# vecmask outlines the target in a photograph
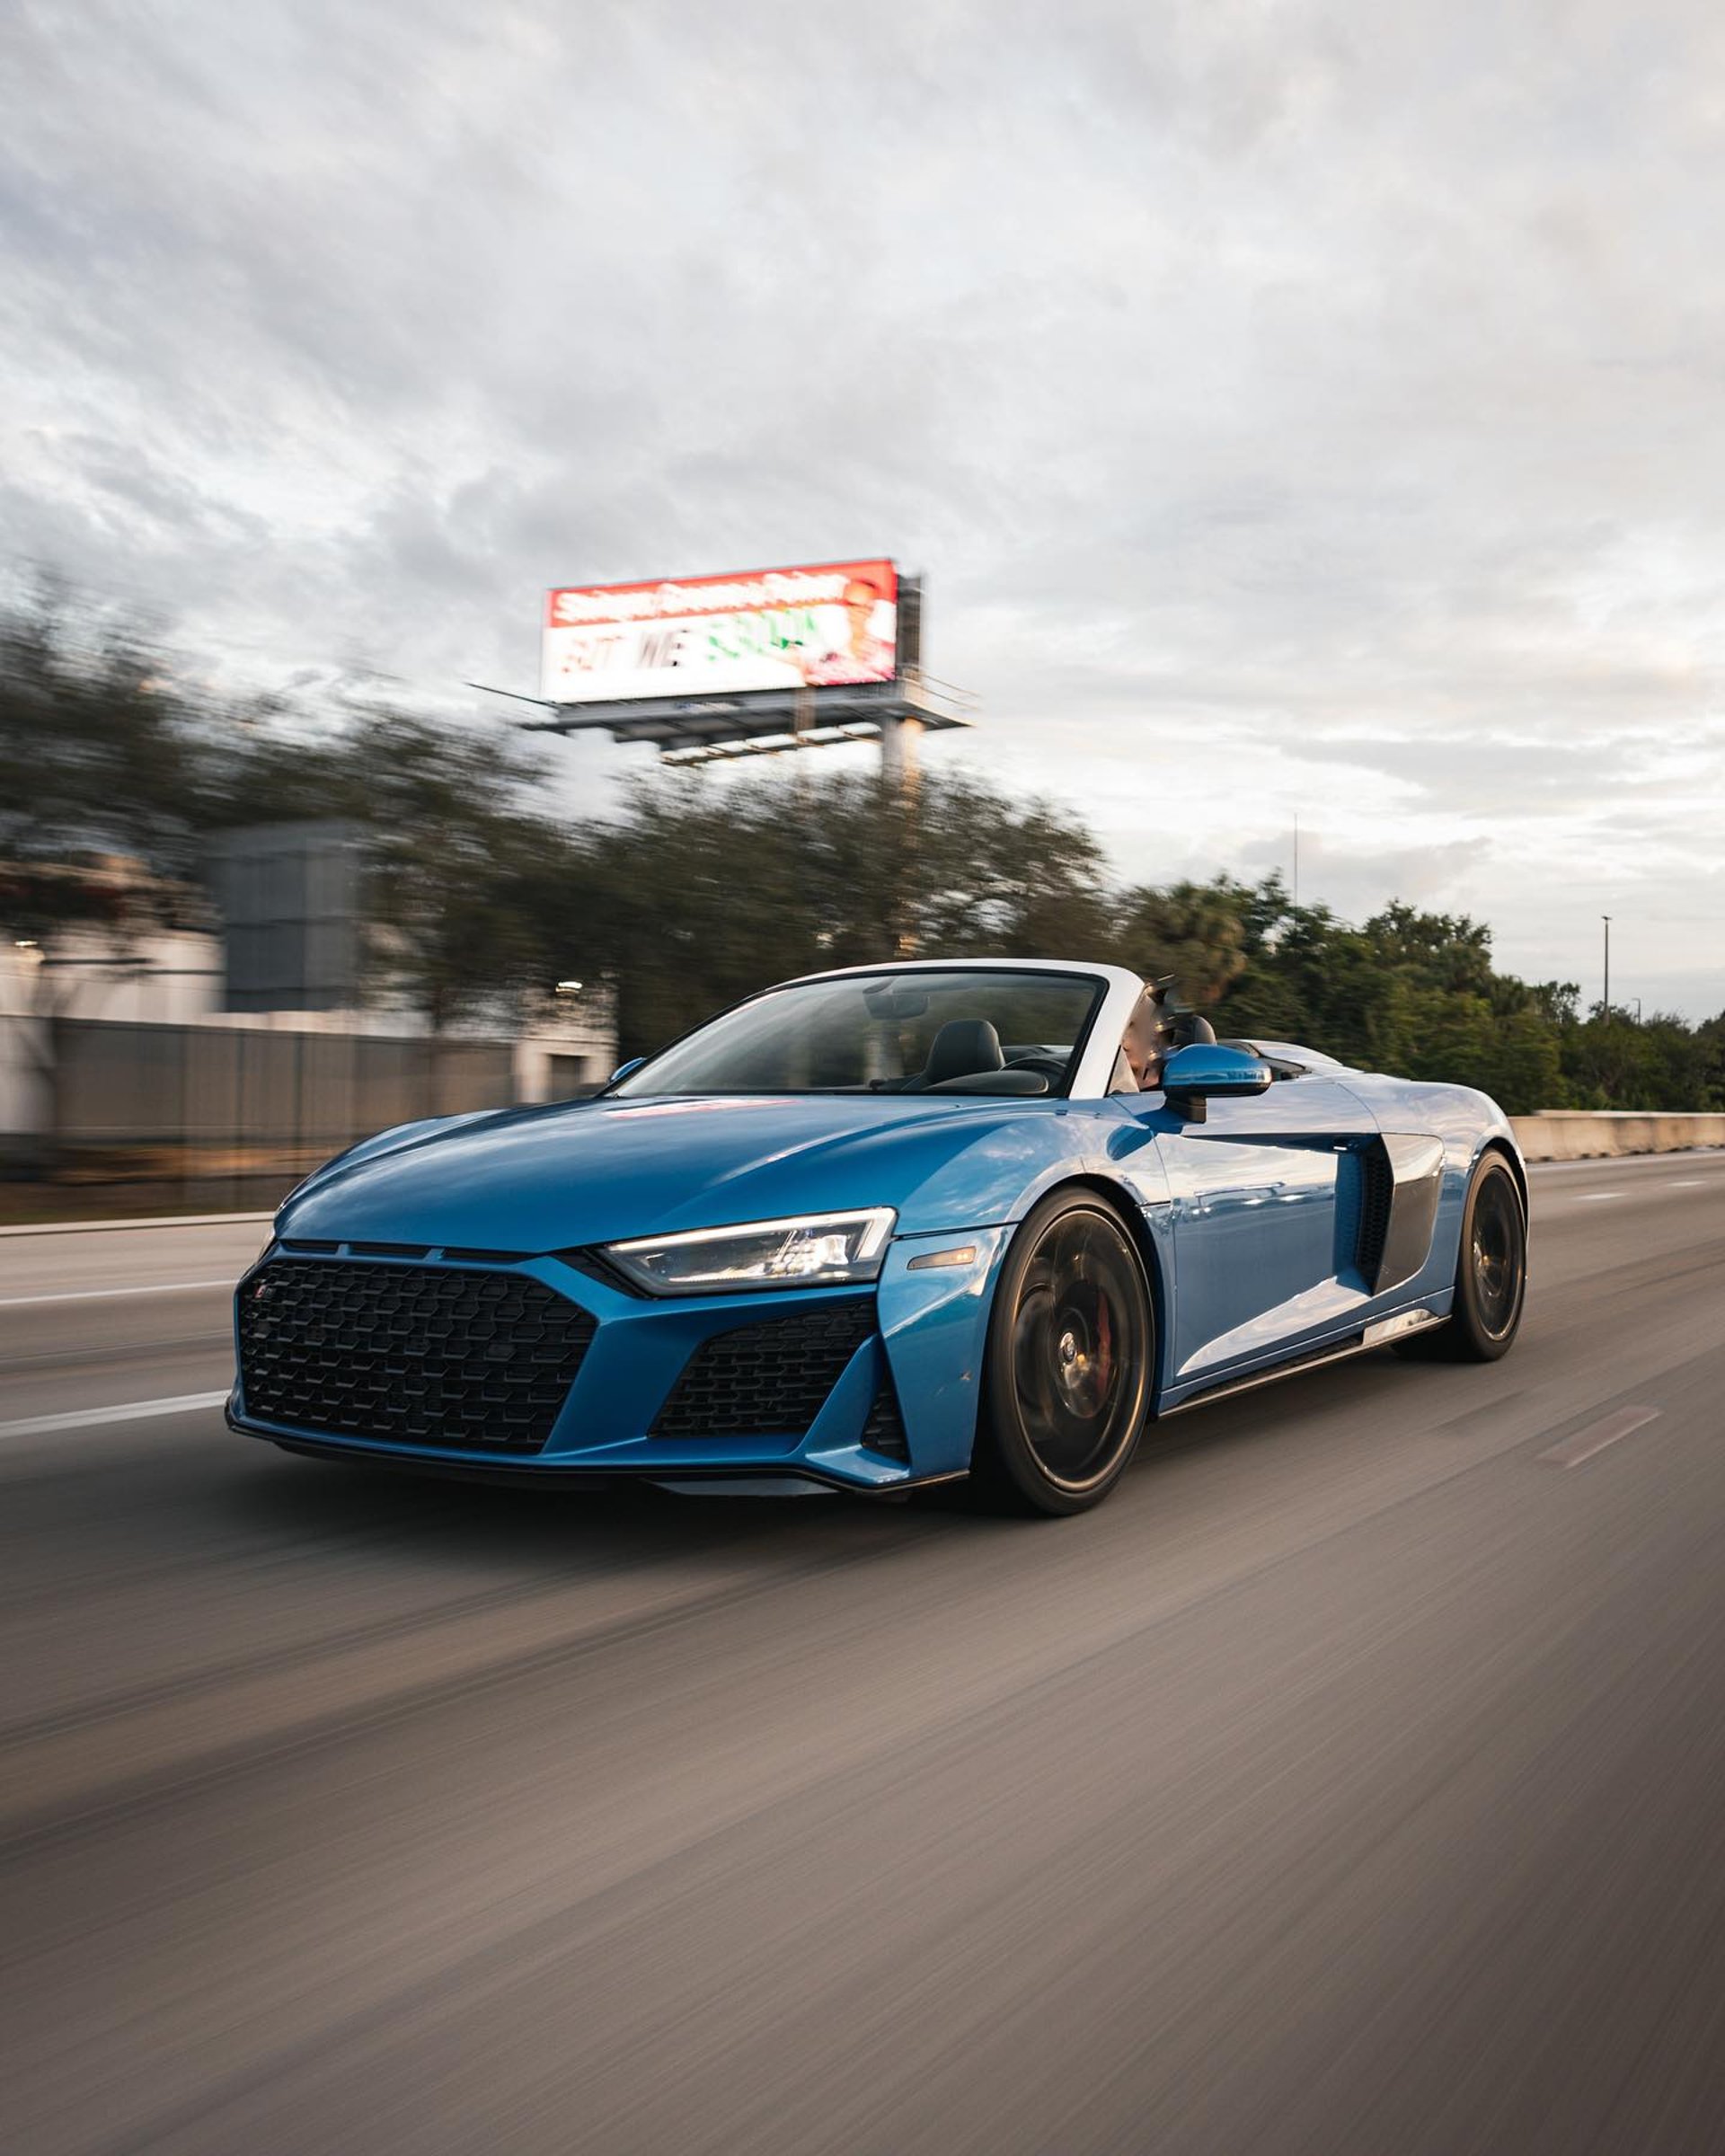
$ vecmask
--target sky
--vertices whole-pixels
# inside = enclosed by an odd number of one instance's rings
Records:
[[[1301,897],[1359,920],[1392,897],[1490,921],[1501,966],[1599,994],[1602,914],[1613,915],[1613,996],[1703,1017],[1725,1007],[1725,15],[1703,4],[1408,1],[1370,10],[1270,0],[894,0],[844,10],[798,0],[515,3],[22,0],[0,27],[0,552],[150,612],[235,676],[298,681],[313,703],[367,668],[464,714],[467,677],[533,691],[544,588],[887,553],[927,579],[926,663],[980,697],[981,725],[924,751],[1078,809],[1129,880],[1290,870],[1298,817]],[[556,748],[561,799],[600,810],[649,752],[588,741]]]

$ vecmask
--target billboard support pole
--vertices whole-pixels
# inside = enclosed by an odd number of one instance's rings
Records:
[[[889,793],[909,800],[916,793],[919,776],[919,747],[922,729],[919,719],[907,712],[898,712],[883,719],[880,737],[882,781]]]

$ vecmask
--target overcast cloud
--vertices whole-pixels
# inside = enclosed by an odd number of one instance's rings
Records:
[[[184,640],[267,674],[369,662],[437,693],[465,675],[532,689],[542,587],[883,552],[928,576],[930,667],[981,694],[984,730],[926,750],[1076,803],[1135,879],[1287,866],[1298,813],[1302,893],[1358,917],[1393,894],[1489,918],[1507,966],[1598,989],[1598,914],[1614,914],[1614,987],[1700,1016],[1725,1007],[1725,18],[1708,5],[1337,6],[935,0],[872,5],[318,4],[62,4],[14,9],[0,39],[0,544],[172,615]],[[588,745],[562,750],[574,799],[594,799],[642,752]]]

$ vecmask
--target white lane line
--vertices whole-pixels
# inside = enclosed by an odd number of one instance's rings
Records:
[[[1626,1407],[1604,1419],[1573,1434],[1537,1454],[1538,1462],[1563,1468],[1574,1467],[1659,1418],[1662,1410],[1649,1407]]]
[[[1672,1179],[1664,1187],[1669,1189],[1676,1189],[1708,1187],[1704,1179]]]
[[[224,1289],[231,1290],[236,1283],[234,1276],[216,1279],[58,1292],[41,1295],[0,1298],[0,1310],[30,1308],[88,1301],[104,1301],[124,1297]]]
[[[226,1389],[217,1392],[146,1401],[0,1423],[0,1440],[199,1411],[222,1405],[229,1396]]]
[[[52,1222],[0,1227],[0,1238],[62,1234],[101,1233],[146,1230],[247,1225],[271,1221],[275,1215],[268,1211],[201,1215],[181,1215]]]
[[[1621,1198],[1623,1194],[1618,1191],[1606,1191],[1604,1192],[1573,1194],[1573,1202],[1582,1203],[1594,1202],[1606,1202]]]

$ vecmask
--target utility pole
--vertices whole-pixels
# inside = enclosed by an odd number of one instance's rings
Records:
[[[1292,896],[1293,908],[1297,911],[1299,904],[1299,845],[1300,836],[1299,817],[1296,811],[1294,817],[1293,847]]]
[[[1604,924],[1604,983],[1602,1004],[1602,1016],[1605,1022],[1609,1023],[1611,1008],[1610,993],[1610,928],[1612,917],[1608,915],[1601,915]]]

